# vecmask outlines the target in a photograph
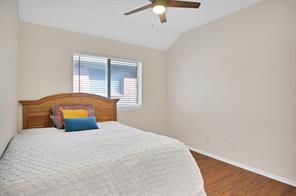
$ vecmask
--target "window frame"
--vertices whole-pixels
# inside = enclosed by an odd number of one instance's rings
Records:
[[[82,56],[98,58],[105,58],[109,61],[121,61],[133,63],[137,64],[137,68],[138,90],[137,94],[138,98],[138,102],[139,103],[130,105],[128,104],[117,104],[117,108],[121,110],[132,110],[139,109],[143,108],[142,89],[142,84],[143,86],[142,79],[143,75],[142,70],[143,65],[142,61],[126,58],[115,57],[111,56],[102,55],[86,54],[87,53],[74,52],[72,55],[72,61],[71,59],[72,65],[72,70],[71,74],[72,82],[72,92],[75,92],[73,91],[74,87],[73,72],[74,71],[73,58],[75,55]],[[112,73],[108,73],[106,74],[110,74]],[[109,92],[106,93],[109,94]]]

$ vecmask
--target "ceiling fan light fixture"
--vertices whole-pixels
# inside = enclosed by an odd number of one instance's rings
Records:
[[[156,6],[153,6],[152,10],[154,11],[152,12],[159,15],[162,14],[166,11],[166,7],[162,5],[155,5]]]

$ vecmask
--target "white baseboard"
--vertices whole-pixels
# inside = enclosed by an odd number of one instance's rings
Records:
[[[280,176],[275,175],[253,167],[234,161],[228,159],[221,156],[206,152],[207,151],[200,150],[194,147],[188,146],[189,149],[196,152],[207,156],[218,160],[238,167],[258,174],[264,176],[290,185],[296,187],[296,181],[284,178]]]

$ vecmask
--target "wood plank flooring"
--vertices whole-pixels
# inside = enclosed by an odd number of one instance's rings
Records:
[[[205,189],[208,195],[209,196],[244,196],[242,195],[251,196],[296,196],[296,188],[288,185],[251,172],[234,166],[217,160],[200,154],[195,152],[191,152],[196,161],[200,168],[204,179],[205,185]]]

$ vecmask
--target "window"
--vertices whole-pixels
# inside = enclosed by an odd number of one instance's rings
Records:
[[[119,99],[118,106],[136,106],[141,105],[141,64],[142,63],[128,60],[122,60],[110,58],[73,54],[73,92],[80,92],[94,94],[103,96],[108,98]]]

